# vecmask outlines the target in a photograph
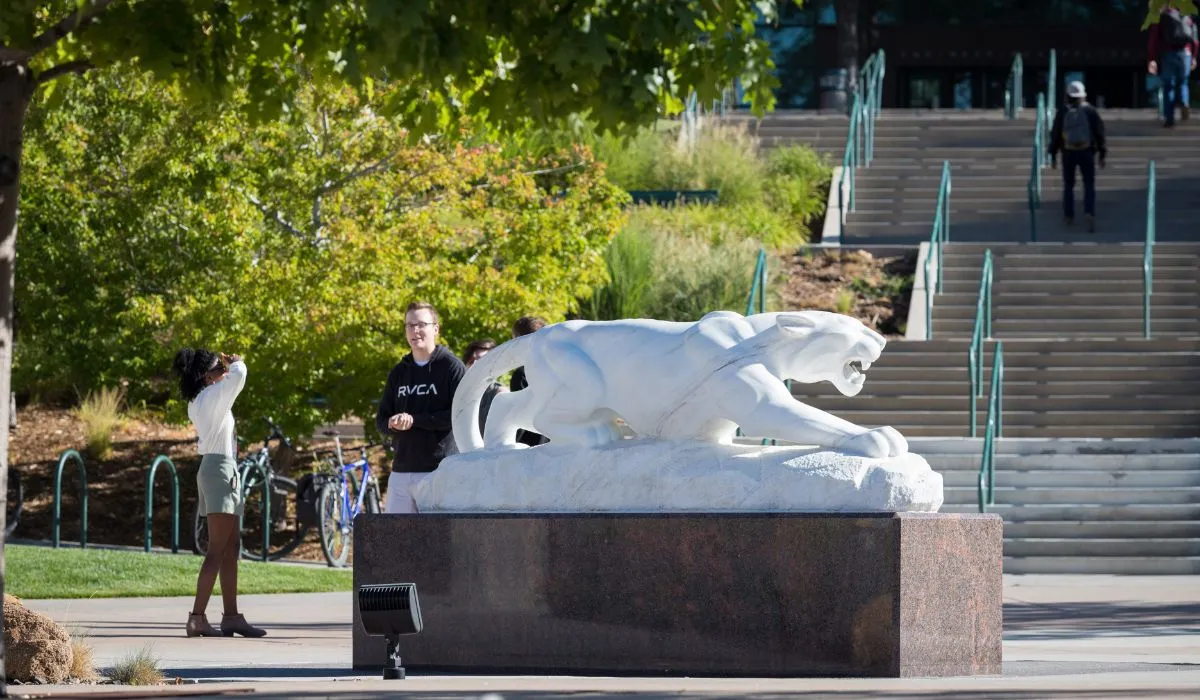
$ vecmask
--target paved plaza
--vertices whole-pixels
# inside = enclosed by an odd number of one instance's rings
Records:
[[[487,676],[414,673],[406,681],[380,681],[377,674],[351,669],[350,593],[245,596],[242,604],[248,619],[270,630],[266,639],[186,639],[182,634],[190,599],[178,598],[25,601],[28,605],[89,636],[99,668],[148,646],[175,684],[151,691],[157,694],[214,694],[224,691],[272,698],[379,697],[402,693],[407,697],[446,698],[591,697],[635,694],[642,697],[726,697],[901,698],[916,697],[1018,700],[1037,698],[1200,698],[1200,577],[1072,576],[1027,575],[1005,577],[1005,670],[1002,676],[936,679],[784,679],[665,677]],[[116,686],[11,686],[11,695],[63,696],[120,692]]]

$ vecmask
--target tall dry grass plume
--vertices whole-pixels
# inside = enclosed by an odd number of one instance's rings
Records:
[[[129,654],[117,663],[108,671],[107,675],[114,683],[126,685],[160,685],[165,681],[159,665],[158,659],[154,657],[149,648],[145,647],[139,651]]]
[[[94,392],[90,392],[85,396],[76,412],[79,419],[83,422],[88,453],[98,459],[106,459],[111,456],[113,435],[122,422],[121,406],[124,398],[123,390],[115,387],[111,388],[106,387]]]

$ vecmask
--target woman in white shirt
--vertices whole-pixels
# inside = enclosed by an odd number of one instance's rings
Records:
[[[241,357],[207,350],[184,348],[175,355],[174,366],[179,375],[181,393],[188,402],[188,414],[198,433],[198,451],[202,457],[197,476],[200,510],[208,519],[209,546],[198,576],[195,602],[186,627],[187,636],[233,636],[260,637],[266,634],[264,630],[250,626],[237,610],[237,569],[241,550],[239,522],[243,507],[241,489],[236,463],[237,450],[232,405],[245,384],[247,369]],[[224,612],[219,630],[210,625],[205,613],[218,573],[221,581]]]

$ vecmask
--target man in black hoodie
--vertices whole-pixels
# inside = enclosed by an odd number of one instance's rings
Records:
[[[412,350],[389,373],[377,413],[376,424],[380,434],[391,438],[394,455],[391,474],[388,479],[386,513],[416,513],[416,508],[411,489],[427,474],[433,471],[452,448],[451,409],[454,394],[465,371],[463,363],[444,346],[438,344],[439,318],[436,310],[430,303],[414,302],[407,307],[405,320],[407,340]]]

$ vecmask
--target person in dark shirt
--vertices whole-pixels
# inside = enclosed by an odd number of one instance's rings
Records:
[[[1190,113],[1188,82],[1190,73],[1196,68],[1200,46],[1196,24],[1192,18],[1184,15],[1176,8],[1168,6],[1163,8],[1158,20],[1149,30],[1148,47],[1148,73],[1159,76],[1163,90],[1163,102],[1161,109],[1165,128],[1174,127],[1176,107],[1178,106],[1181,120],[1189,119]]]
[[[496,342],[490,338],[486,338],[474,341],[468,345],[461,358],[466,368],[470,369],[472,365],[496,347]],[[488,412],[492,401],[497,394],[508,390],[500,384],[493,382],[485,391],[481,399],[480,407],[479,426],[481,433],[484,429]]]
[[[1084,209],[1088,233],[1095,231],[1095,209],[1096,205],[1095,178],[1096,155],[1099,154],[1099,166],[1104,169],[1107,151],[1104,123],[1096,109],[1086,102],[1086,89],[1081,81],[1072,81],[1067,88],[1068,101],[1057,111],[1051,131],[1049,154],[1052,168],[1057,168],[1057,154],[1062,151],[1063,201],[1065,224],[1072,225],[1075,214],[1074,185],[1076,169],[1082,177],[1084,194]]]
[[[536,316],[523,316],[514,323],[512,330],[512,337],[515,338],[533,333],[548,324],[545,319]],[[535,432],[519,429],[516,440],[532,447],[549,442],[548,438]],[[528,382],[526,378],[524,367],[520,367],[513,371],[510,381],[510,390],[514,392],[521,390],[528,386]]]
[[[451,409],[454,394],[465,371],[463,363],[443,345],[437,344],[440,322],[436,309],[426,302],[414,302],[408,306],[405,317],[406,335],[411,351],[389,373],[376,416],[376,426],[381,435],[391,438],[394,455],[391,474],[388,479],[386,513],[416,513],[416,506],[411,490],[453,450],[451,427]]]

